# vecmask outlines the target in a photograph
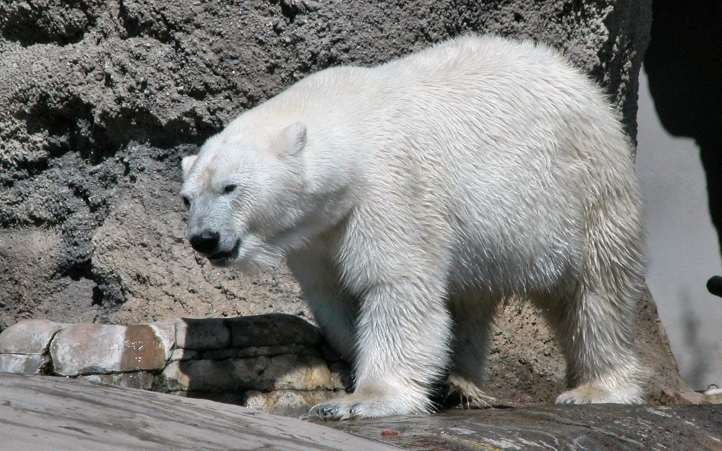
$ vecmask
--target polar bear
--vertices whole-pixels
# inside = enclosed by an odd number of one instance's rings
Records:
[[[599,88],[557,52],[545,45],[490,36],[463,36],[374,68],[335,67],[311,75],[261,105],[245,112],[203,145],[198,155],[184,158],[181,196],[188,209],[188,238],[193,248],[217,266],[237,265],[248,270],[263,268],[285,257],[326,339],[354,367],[355,392],[313,407],[312,413],[327,420],[423,413],[433,409],[429,390],[445,378],[466,397],[481,402],[484,365],[496,308],[506,300],[527,300],[540,310],[552,328],[567,360],[568,390],[556,399],[562,403],[641,403],[641,366],[633,345],[635,305],[643,284],[643,241],[640,200],[630,145],[615,114]]]

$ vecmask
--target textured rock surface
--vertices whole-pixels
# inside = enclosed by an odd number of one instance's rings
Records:
[[[350,370],[323,341],[313,325],[293,315],[271,314],[258,316],[218,319],[182,319],[138,326],[87,324],[58,324],[45,320],[24,320],[0,333],[0,372],[19,374],[43,374],[76,377],[96,382],[210,399],[252,407],[275,414],[303,416],[318,402],[340,395],[353,386]],[[492,354],[491,379],[486,392],[499,398],[494,405],[519,405],[534,399],[550,397],[563,389],[563,369],[554,354],[536,355],[525,345],[518,353],[520,369],[506,374],[497,374],[504,365],[497,365],[498,352]],[[640,341],[649,370],[647,400],[654,403],[706,403],[715,399],[689,390],[681,380],[675,368],[667,366],[674,363],[666,343],[659,339],[664,334],[647,334]],[[653,311],[640,310],[640,324],[652,324]],[[508,340],[499,346],[514,350],[520,343]],[[497,337],[513,336],[515,331],[500,331]],[[543,342],[550,339],[547,333],[538,337]],[[512,308],[526,317],[531,312]],[[447,404],[453,405],[453,399],[446,398]]]
[[[648,34],[649,6],[646,2],[593,1],[579,2],[524,0],[492,3],[419,1],[394,4],[363,2],[210,1],[175,4],[150,0],[68,2],[34,0],[4,3],[0,17],[0,102],[0,228],[0,296],[5,304],[2,319],[4,327],[22,317],[48,317],[55,320],[137,322],[182,316],[229,316],[279,310],[295,313],[303,311],[296,286],[287,279],[285,269],[253,278],[238,275],[235,271],[214,269],[195,257],[184,241],[184,225],[177,193],[180,181],[179,158],[196,150],[196,146],[243,110],[252,107],[307,74],[337,64],[375,64],[427,46],[444,38],[473,30],[544,40],[566,50],[572,60],[604,84],[625,113],[626,122],[633,128],[637,73]]]
[[[722,450],[722,405],[694,406],[588,406],[567,406],[549,405],[500,410],[452,410],[436,416],[403,417],[332,423],[323,423],[343,431],[380,440],[404,449],[421,450],[533,450],[539,449],[599,451],[608,450],[646,451],[651,450]]]
[[[36,355],[1,354],[0,357],[0,373],[23,374],[30,375],[41,374],[49,364],[51,360],[47,355]]]
[[[20,322],[0,333],[0,373],[33,374],[39,374],[45,372],[51,360],[48,354],[48,348],[53,337],[64,326],[47,320],[40,319]]]
[[[5,331],[0,335],[0,354],[42,354],[46,352],[52,337],[64,326],[48,320],[39,319],[37,320],[24,321],[16,324],[12,328]]]
[[[167,450],[292,450],[296,451],[391,450],[399,448],[299,420],[271,415],[255,410],[203,400],[190,399],[59,378],[41,377],[35,378],[0,374],[0,436],[2,440],[2,449],[48,451],[100,450],[104,451]]]
[[[225,450],[263,449],[276,450],[365,450],[405,449],[419,451],[444,450],[523,450],[527,449],[586,450],[722,450],[722,405],[692,406],[573,406],[543,405],[510,409],[470,410],[453,410],[442,414],[315,424],[271,415],[242,407],[139,391],[52,377],[25,377],[0,374],[0,433],[4,449],[31,449],[40,451],[89,449],[98,450],[178,450],[182,449]],[[287,393],[278,393],[282,397],[294,396]]]
[[[650,0],[515,0],[496,2],[420,0],[394,3],[329,0],[323,2],[279,0],[162,2],[157,0],[64,1],[52,0],[0,2],[0,210],[0,330],[24,318],[47,318],[59,322],[99,322],[136,324],[180,317],[220,317],[275,312],[309,315],[285,267],[253,277],[215,268],[195,256],[184,239],[184,219],[177,193],[180,183],[180,160],[239,113],[267,99],[305,75],[338,64],[373,65],[465,32],[488,32],[548,42],[564,50],[571,60],[603,85],[617,105],[632,136],[635,132],[637,76],[650,31]],[[547,330],[533,311],[509,307],[501,317],[491,356],[487,392],[497,396],[520,401],[548,401],[563,389],[563,364]],[[664,348],[655,316],[641,326],[640,342],[654,342],[660,352],[648,356],[675,379],[675,365]],[[196,337],[178,329],[176,339],[190,342],[216,340],[220,350],[232,336],[232,329],[211,327]],[[19,358],[34,366],[36,357],[11,357],[17,366]],[[642,309],[654,309],[648,298]]]

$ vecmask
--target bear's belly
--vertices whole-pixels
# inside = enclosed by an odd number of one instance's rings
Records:
[[[570,247],[555,241],[546,241],[538,237],[525,243],[521,239],[514,242],[509,240],[492,242],[461,243],[456,246],[448,273],[447,288],[450,296],[457,298],[481,298],[498,301],[514,296],[521,297],[536,296],[559,292],[560,285],[576,279],[575,263],[578,259]]]

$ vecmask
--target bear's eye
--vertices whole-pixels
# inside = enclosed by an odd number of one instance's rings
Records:
[[[188,210],[190,208],[191,202],[188,196],[182,196],[182,199],[185,206]]]
[[[224,193],[230,193],[236,190],[237,186],[233,184],[231,184],[224,186],[224,190],[223,188]]]

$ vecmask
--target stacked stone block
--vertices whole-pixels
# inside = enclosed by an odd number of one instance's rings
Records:
[[[184,319],[133,326],[90,324],[60,324],[45,320],[27,320],[17,323],[0,334],[0,373],[43,374],[85,379],[103,383],[210,399],[244,405],[273,413],[296,416],[304,415],[312,405],[331,397],[350,386],[348,368],[325,344],[314,326],[299,317],[283,314],[217,319]]]

